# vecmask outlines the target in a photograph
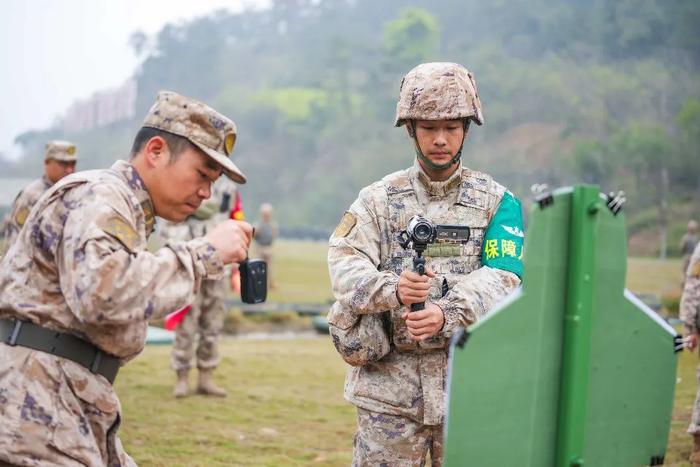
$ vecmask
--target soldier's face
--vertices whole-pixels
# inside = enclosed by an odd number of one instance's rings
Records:
[[[76,162],[72,161],[69,162],[65,161],[60,161],[52,159],[45,161],[45,173],[48,179],[53,183],[55,183],[64,177],[75,172]]]
[[[202,202],[211,196],[211,185],[222,173],[220,166],[198,149],[189,148],[185,150],[175,158],[165,157],[158,160],[157,174],[148,188],[153,202],[155,211],[157,215],[171,221],[179,222],[183,221],[197,210]]]
[[[464,136],[464,126],[462,120],[416,120],[415,125],[416,139],[419,145],[422,154],[432,162],[439,165],[447,163],[456,155],[462,144]]]

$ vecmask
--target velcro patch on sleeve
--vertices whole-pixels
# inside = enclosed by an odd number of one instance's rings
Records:
[[[30,211],[29,207],[22,207],[16,214],[14,219],[16,223],[19,227],[22,227],[26,221],[28,217]]]
[[[348,211],[346,211],[343,215],[338,225],[334,231],[333,235],[336,237],[346,237],[352,230],[357,223],[357,219],[355,215]]]
[[[700,259],[691,265],[690,270],[690,276],[693,277],[700,277]]]
[[[110,217],[101,227],[103,231],[117,239],[126,247],[131,251],[135,251],[136,247],[139,243],[139,236],[135,229],[127,222],[123,218],[117,217]]]
[[[485,233],[482,248],[482,265],[509,271],[522,278],[523,272],[523,265],[522,261],[524,244],[524,236],[521,203],[510,192],[506,192],[502,198],[498,208]]]

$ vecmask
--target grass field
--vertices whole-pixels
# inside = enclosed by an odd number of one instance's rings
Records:
[[[168,368],[170,346],[152,346],[122,370],[115,385],[125,411],[121,435],[127,451],[142,465],[169,466],[251,465],[256,466],[347,466],[350,462],[352,437],[355,424],[355,410],[342,399],[342,392],[345,367],[327,337],[312,338],[255,340],[226,338],[221,343],[222,362],[216,379],[230,391],[227,399],[213,399],[196,396],[177,401],[170,397],[175,374]],[[277,246],[275,270],[278,288],[271,293],[271,300],[295,302],[324,302],[331,298],[325,259],[326,249],[323,243],[283,242]],[[696,389],[695,370],[698,356],[685,353],[679,357],[678,380],[666,465],[686,466],[691,443],[689,436],[685,434]],[[628,287],[635,292],[661,294],[678,288],[680,262],[633,258],[629,260]]]

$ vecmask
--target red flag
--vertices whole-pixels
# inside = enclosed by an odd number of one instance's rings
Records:
[[[245,217],[242,205],[242,200],[239,192],[236,190],[235,196],[235,200],[234,205],[230,212],[230,219],[239,220],[245,220]]]
[[[191,309],[191,305],[188,305],[180,309],[170,313],[165,317],[164,324],[166,330],[173,330],[181,323],[185,316]]]

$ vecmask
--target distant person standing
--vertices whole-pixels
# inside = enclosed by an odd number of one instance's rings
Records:
[[[698,325],[698,314],[700,311],[700,244],[697,244],[689,262],[689,266],[686,271],[684,288],[680,304],[680,318],[683,323],[684,333],[688,349],[692,351],[697,347],[699,330]],[[698,390],[693,408],[691,422],[687,431],[694,437],[694,446],[689,460],[694,467],[700,467],[700,390]],[[700,380],[700,368],[699,368],[698,376]]]
[[[682,258],[682,270],[683,280],[685,280],[687,270],[691,256],[699,240],[698,233],[698,223],[694,220],[690,220],[688,223],[686,233],[681,238],[680,243],[680,247]]]
[[[31,209],[37,202],[41,195],[59,180],[75,171],[77,161],[76,154],[76,146],[71,142],[54,140],[47,143],[45,147],[44,176],[30,183],[18,194],[14,202],[9,216],[4,226],[5,251],[7,251],[18,235],[28,216]]]
[[[195,358],[198,371],[198,381],[196,392],[203,395],[225,397],[228,393],[214,382],[213,373],[219,364],[218,339],[222,330],[226,310],[225,301],[228,291],[229,280],[221,279],[202,280],[201,288],[184,319],[177,327],[171,358],[172,367],[176,372],[177,378],[173,392],[174,397],[181,398],[190,395],[189,373]],[[236,186],[229,179],[221,178],[212,186],[211,197],[200,205],[198,209],[182,223],[164,223],[159,233],[164,239],[178,242],[191,240],[208,234],[216,225],[229,218],[231,200],[235,199],[237,194]]]
[[[267,268],[268,288],[272,290],[275,286],[272,276],[273,244],[278,235],[278,226],[272,219],[272,206],[268,203],[263,203],[260,208],[260,220],[254,226],[254,239],[257,245],[257,250],[259,257],[267,263]]]

